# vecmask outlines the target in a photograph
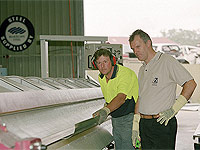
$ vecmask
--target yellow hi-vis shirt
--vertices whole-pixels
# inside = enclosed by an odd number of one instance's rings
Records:
[[[126,67],[120,65],[116,65],[115,64],[114,69],[111,79],[110,79],[107,84],[105,75],[99,74],[99,81],[104,98],[107,103],[109,103],[111,102],[113,98],[117,96],[117,94],[122,93],[126,95],[126,99],[132,99],[133,96],[135,103],[136,103],[138,96],[138,89],[139,89],[137,76],[136,75],[134,71]]]

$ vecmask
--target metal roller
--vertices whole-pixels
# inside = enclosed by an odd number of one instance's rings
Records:
[[[0,92],[0,103],[1,101],[0,110],[0,149],[11,150],[20,150],[20,148],[24,150],[35,149],[77,149],[83,147],[90,149],[101,149],[112,142],[111,127],[111,123],[109,119],[100,126],[97,126],[97,122],[96,118],[92,118],[92,113],[103,106],[104,102],[103,96],[100,87],[88,88],[53,90],[39,90],[15,92]],[[98,141],[103,137],[104,137],[102,141]],[[77,141],[82,144],[78,144]]]

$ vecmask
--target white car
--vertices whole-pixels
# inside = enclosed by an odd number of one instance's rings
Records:
[[[189,45],[181,45],[180,48],[188,52],[195,53],[200,52],[200,47],[193,46]]]
[[[200,50],[198,53],[197,51],[197,55],[198,57],[196,59],[196,64],[200,64]]]
[[[159,51],[165,53],[167,53],[175,57],[175,58],[179,56],[180,54],[181,56],[180,47],[179,46],[173,43],[160,43],[158,44],[153,44],[153,48],[156,52]]]
[[[181,51],[184,55],[184,58],[191,64],[200,64],[199,59],[200,61],[200,54],[199,56],[200,52],[200,48],[198,47],[187,45],[181,45],[183,46],[179,46],[181,47]]]

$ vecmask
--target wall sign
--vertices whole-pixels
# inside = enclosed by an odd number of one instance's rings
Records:
[[[11,16],[4,20],[0,27],[0,38],[1,42],[4,46],[5,47],[10,50],[16,52],[22,51],[28,48],[32,43],[34,39],[34,28],[31,22],[26,18],[22,16],[18,15],[13,15],[15,16]]]

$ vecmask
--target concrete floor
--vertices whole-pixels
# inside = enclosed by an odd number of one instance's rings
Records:
[[[200,123],[200,106],[191,106],[194,104],[187,104],[187,107],[184,106],[178,113],[176,116],[177,117],[178,127],[177,134],[176,145],[176,149],[174,150],[194,150],[193,134],[194,134],[196,129]],[[111,130],[110,131],[111,133]]]
[[[195,111],[191,109],[192,110],[180,110],[178,114],[176,115],[178,123],[178,128],[176,144],[176,150],[194,150],[193,137],[193,135],[196,129],[200,123],[200,109],[197,110],[199,111]],[[191,107],[192,109],[192,106]]]

